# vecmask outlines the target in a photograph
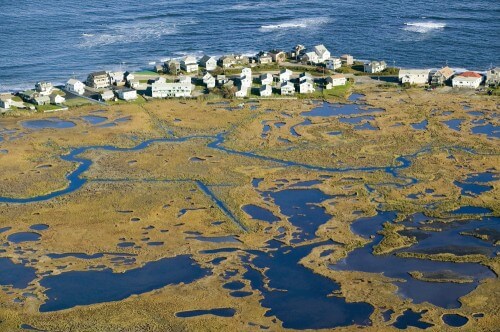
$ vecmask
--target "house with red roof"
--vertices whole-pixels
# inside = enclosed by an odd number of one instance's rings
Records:
[[[479,87],[483,80],[483,76],[480,74],[475,72],[469,71],[456,75],[452,80],[452,85],[453,87],[462,88],[469,88],[476,89]]]

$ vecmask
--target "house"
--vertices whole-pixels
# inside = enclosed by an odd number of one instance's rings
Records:
[[[301,57],[301,61],[304,63],[316,64],[319,63],[319,59],[317,54],[314,52],[307,52]]]
[[[217,75],[216,81],[217,85],[223,85],[228,82],[228,80],[225,75]]]
[[[107,72],[103,71],[98,71],[100,72],[94,72],[88,75],[87,82],[86,80],[86,85],[92,88],[97,89],[102,89],[106,88],[110,86],[110,80]]]
[[[250,87],[252,86],[252,70],[249,68],[243,68],[241,74],[240,73],[240,78],[241,84],[249,88]]]
[[[6,109],[10,109],[13,105],[14,103],[12,94],[1,94],[0,97],[0,108]]]
[[[119,99],[127,101],[133,100],[137,99],[137,91],[133,89],[127,88],[123,88],[125,89],[121,89],[117,90],[117,95]]]
[[[48,96],[52,93],[53,89],[53,87],[52,83],[48,82],[37,82],[35,85],[35,91],[44,96]]]
[[[36,105],[47,105],[51,103],[50,97],[45,95],[36,95],[32,98],[31,102]]]
[[[350,66],[354,64],[354,60],[353,56],[352,56],[348,54],[344,54],[343,56],[342,54],[340,58],[342,62],[343,63],[348,66]]]
[[[308,79],[303,79],[305,80],[300,81],[299,86],[299,93],[304,94],[306,94],[311,93],[315,91],[314,85],[312,80]]]
[[[291,75],[292,77],[293,73],[291,70],[287,69],[282,69],[280,72],[279,77],[279,81],[280,83],[287,82],[291,80]]]
[[[273,62],[273,59],[271,55],[266,52],[259,52],[257,56],[258,63],[261,64],[268,64]]]
[[[271,57],[273,62],[280,63],[286,60],[286,54],[284,51],[273,49],[275,50],[270,51],[269,54]]]
[[[181,69],[180,62],[179,62],[176,60],[167,60],[169,61],[165,61],[163,66],[164,70],[164,72],[175,76],[179,74]]]
[[[67,100],[64,97],[58,94],[54,93],[49,96],[51,105],[52,104],[59,105],[65,102]]]
[[[260,75],[260,81],[262,85],[271,85],[273,81],[273,77],[270,73],[267,73]]]
[[[267,85],[262,85],[260,89],[260,96],[263,97],[270,97],[272,94],[272,88],[271,86],[266,84]]]
[[[462,73],[455,76],[452,80],[452,85],[453,87],[462,88],[471,88],[476,89],[479,87],[483,80],[483,76],[475,72],[469,71]]]
[[[124,72],[118,71],[114,72],[109,72],[108,74],[110,82],[113,85],[118,85],[116,86],[123,85],[124,85]]]
[[[364,64],[364,72],[369,73],[377,73],[381,72],[387,68],[387,65],[385,61],[371,61],[369,62]]]
[[[154,71],[157,73],[162,73],[164,72],[164,68],[163,64],[158,64],[158,63],[154,65]]]
[[[424,69],[400,69],[399,74],[399,80],[401,84],[419,84],[417,85],[427,84],[429,81],[429,76],[430,70]]]
[[[210,88],[214,88],[216,84],[216,80],[211,74],[207,72],[203,77],[203,82],[210,90]]]
[[[306,72],[302,72],[304,73],[299,74],[299,83],[304,81],[306,80],[313,81],[313,80],[312,76],[308,73]]]
[[[74,79],[70,79],[66,82],[65,86],[65,90],[72,93],[80,95],[83,95],[85,91],[84,85],[81,81]]]
[[[133,89],[137,90],[141,88],[141,83],[139,79],[134,79],[136,78],[129,80],[128,81],[128,86]]]
[[[251,68],[246,67],[248,68],[243,68],[240,75],[241,77],[246,76],[252,77],[250,76],[252,76],[252,72]]]
[[[23,101],[28,102],[33,102],[36,97],[40,95],[34,90],[27,90],[19,93],[19,97],[21,97]],[[50,100],[49,101],[50,103]]]
[[[295,93],[295,86],[290,81],[286,81],[281,84],[280,91],[281,95],[294,95]]]
[[[180,66],[181,64],[181,69],[189,73],[198,71],[198,64],[195,57],[193,56],[188,56],[190,55],[186,56],[181,60]]]
[[[232,55],[226,55],[228,56],[223,56],[220,58],[219,59],[217,63],[220,67],[225,68],[229,68],[235,65],[236,64],[236,60],[234,56]]]
[[[325,89],[329,90],[330,89],[337,86],[342,86],[346,84],[347,82],[347,80],[345,76],[341,74],[335,74],[337,75],[333,75],[326,78],[325,83]]]
[[[327,69],[334,70],[338,69],[342,66],[342,62],[340,58],[336,58],[332,57],[325,61],[325,65]]]
[[[486,85],[489,86],[498,86],[500,83],[500,67],[495,67],[497,68],[493,68],[487,71],[486,76]]]
[[[239,98],[242,98],[247,96],[248,94],[248,87],[244,85],[240,85],[235,93],[235,96]]]
[[[226,80],[226,81],[222,86],[229,89],[232,89],[235,85],[233,80]]]
[[[320,45],[314,46],[313,51],[317,54],[318,58],[318,63],[322,63],[329,59],[331,56],[331,54],[326,47],[322,44]]]
[[[192,85],[190,84],[175,82],[177,83],[154,82],[148,87],[147,92],[148,95],[154,98],[179,97],[190,97],[192,89]]]
[[[112,90],[104,90],[100,95],[100,99],[103,101],[107,101],[114,100],[115,98],[115,96]]]
[[[304,51],[306,49],[304,45],[299,44],[292,48],[292,49],[288,54],[289,58],[294,58],[296,61],[299,57]]]
[[[249,58],[247,56],[240,54],[236,54],[235,56],[234,54],[235,64],[244,66],[249,64]]]
[[[216,69],[217,67],[217,60],[213,57],[205,55],[200,59],[199,64],[200,66],[204,68],[208,71],[212,71]]]
[[[447,66],[437,71],[432,75],[431,80],[431,84],[435,86],[447,84],[445,83],[453,76],[454,72],[455,71]]]

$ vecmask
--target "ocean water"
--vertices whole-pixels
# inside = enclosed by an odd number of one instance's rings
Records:
[[[381,1],[345,0],[321,1],[317,0],[247,1],[225,0],[179,0],[107,1],[89,0],[80,2],[63,0],[30,1],[26,0],[12,1],[0,0],[0,91],[27,88],[41,79],[61,83],[73,76],[82,79],[92,70],[134,70],[151,67],[150,63],[189,54],[200,56],[204,53],[216,55],[232,52],[251,54],[274,47],[288,49],[298,43],[308,46],[323,43],[336,55],[351,53],[358,59],[384,59],[390,64],[405,67],[438,67],[447,64],[454,67],[484,70],[492,65],[500,65],[500,1],[484,0],[467,1],[445,0],[410,1],[392,0]]]

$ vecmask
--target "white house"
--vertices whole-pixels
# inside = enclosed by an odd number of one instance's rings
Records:
[[[304,94],[306,94],[311,93],[315,91],[314,85],[312,81],[307,79],[300,82],[299,87],[299,93]]]
[[[13,95],[11,94],[4,94],[0,95],[0,107],[4,109],[10,109],[13,105]]]
[[[252,76],[252,72],[251,68],[245,67],[247,68],[243,68],[241,72],[240,77],[242,77],[246,76],[250,77]]]
[[[299,83],[300,83],[306,80],[313,81],[313,79],[312,77],[309,73],[305,72],[304,72],[299,75]]]
[[[134,79],[136,78],[128,80],[128,86],[133,89],[137,89],[135,90],[141,89],[141,83],[139,79]]]
[[[108,73],[111,85],[122,85],[124,81],[124,72],[120,71],[115,71],[117,72],[110,72]]]
[[[326,80],[325,89],[329,90],[330,89],[337,86],[342,86],[346,84],[347,82],[347,80],[345,76],[341,74],[338,74],[327,77]]]
[[[431,80],[431,84],[434,85],[443,85],[453,76],[454,72],[455,71],[447,66],[437,71],[432,75]]]
[[[189,73],[198,71],[198,64],[195,57],[193,56],[185,56],[181,61],[180,66],[181,64],[181,69]]]
[[[270,97],[272,94],[272,87],[269,85],[262,85],[260,89],[260,96],[263,97]]]
[[[468,71],[463,73],[462,73],[453,77],[452,81],[452,85],[453,87],[462,88],[471,88],[476,89],[479,87],[483,80],[483,76],[475,72]]]
[[[212,71],[216,69],[217,67],[217,60],[215,57],[207,56],[209,55],[205,55],[200,59],[199,64],[200,66],[204,68],[208,71]]]
[[[210,90],[210,88],[214,88],[216,84],[216,80],[211,74],[207,72],[203,77],[203,82]]]
[[[148,89],[148,93],[151,97],[155,98],[178,97],[190,97],[192,90],[192,84],[181,83],[177,82],[175,83],[153,82]]]
[[[331,70],[335,70],[341,67],[342,66],[342,62],[340,58],[337,58],[331,57],[325,61],[326,68]]]
[[[500,83],[500,67],[496,67],[487,71],[486,76],[486,85],[490,86],[491,85],[498,86]]]
[[[242,98],[247,96],[248,94],[248,87],[246,86],[242,85],[237,89],[239,90],[235,92],[235,96],[239,98]]]
[[[35,91],[37,91],[40,95],[45,96],[49,96],[52,92],[53,91],[53,87],[52,83],[48,82],[37,82],[35,85]]]
[[[31,101],[33,103],[36,105],[45,105],[50,104],[51,101],[49,96],[41,95],[36,95],[38,96],[34,96]]]
[[[349,66],[354,64],[354,60],[353,56],[348,54],[345,54],[340,57],[340,58],[342,62]]]
[[[424,69],[400,69],[399,74],[399,79],[400,83],[405,84],[405,83],[412,84],[426,84],[429,82],[429,78],[430,70]]]
[[[318,62],[321,63],[325,62],[327,60],[331,57],[331,54],[326,47],[322,44],[320,45],[314,46],[314,48],[313,49],[316,54],[318,58]]]
[[[267,73],[260,75],[260,80],[262,85],[271,85],[273,81],[273,77],[270,73]]]
[[[178,77],[176,81],[180,83],[187,84],[191,84],[191,80],[192,80],[191,76],[183,75],[182,75]]]
[[[118,98],[123,100],[128,101],[137,99],[137,91],[133,89],[125,88],[117,91]]]
[[[248,88],[252,86],[252,70],[249,68],[243,68],[241,73],[240,75],[240,79],[241,85],[246,87],[247,88]]]
[[[293,74],[293,72],[291,70],[287,69],[283,69],[280,71],[279,78],[279,82],[281,83],[290,81],[291,77]]]
[[[100,99],[104,101],[114,100],[115,98],[115,96],[112,90],[104,90],[100,95]]]
[[[281,87],[280,91],[281,95],[294,95],[295,93],[295,89],[294,84],[293,84],[289,81],[281,83]]]
[[[66,84],[65,86],[65,90],[79,95],[83,95],[85,91],[85,86],[81,81],[74,79],[69,79]]]
[[[307,52],[302,56],[301,61],[305,63],[310,63],[315,64],[319,63],[319,59],[318,55],[314,52]]]
[[[67,100],[64,97],[58,94],[52,94],[49,96],[51,104],[52,104],[58,105],[63,103]]]
[[[364,66],[364,72],[369,73],[377,73],[381,72],[387,68],[387,65],[385,61],[370,61],[372,62],[365,63]]]
[[[217,75],[216,82],[219,85],[223,85],[228,82],[228,78],[224,75]]]

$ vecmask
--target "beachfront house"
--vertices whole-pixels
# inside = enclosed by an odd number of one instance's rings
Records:
[[[339,69],[342,65],[341,59],[339,58],[331,57],[325,61],[325,65],[327,69],[334,70]]]
[[[37,94],[30,100],[33,104],[41,106],[42,105],[47,105],[51,103],[50,97],[45,95],[39,95]]]
[[[179,74],[181,69],[179,61],[171,59],[164,62],[163,69],[164,72],[169,74],[171,75],[175,75],[175,76]]]
[[[438,86],[445,85],[448,80],[453,76],[454,72],[455,71],[447,66],[437,71],[432,75],[431,80],[431,84],[434,86]]]
[[[323,63],[328,60],[331,56],[331,54],[329,50],[322,44],[320,45],[314,46],[313,50],[317,55],[318,59],[318,63]]]
[[[227,77],[224,75],[217,75],[216,84],[220,86],[221,86],[227,83],[228,81]]]
[[[305,79],[299,82],[299,93],[304,94],[313,93],[315,90],[313,81],[310,79]]]
[[[300,56],[304,51],[306,49],[304,45],[299,44],[297,45],[289,51],[288,56],[289,58],[293,59],[298,60]]]
[[[496,67],[487,71],[486,76],[486,85],[489,86],[498,86],[500,83],[500,67]]]
[[[292,77],[293,73],[291,70],[287,69],[282,69],[279,74],[279,81],[280,83],[287,82],[291,80],[291,75]]]
[[[352,56],[348,54],[343,54],[345,55],[341,55],[340,58],[343,64],[350,66],[354,64],[354,60],[353,56]]]
[[[14,104],[13,97],[15,97],[11,94],[1,94],[0,97],[0,108],[6,109],[6,110],[10,109],[13,105]]]
[[[107,72],[105,71],[97,71],[99,72],[94,72],[88,75],[86,83],[86,85],[92,88],[97,89],[102,89],[106,88],[110,86],[110,80]]]
[[[273,62],[280,63],[285,61],[286,59],[286,53],[283,51],[274,49],[269,52],[269,54],[271,57]]]
[[[228,55],[224,56],[221,56],[223,57],[219,58],[218,62],[217,62],[220,67],[225,68],[229,68],[235,65],[236,64],[236,60],[234,56],[232,55]]]
[[[118,98],[122,100],[129,101],[137,99],[137,91],[133,89],[129,88],[125,88],[117,90],[117,94]]]
[[[385,61],[371,61],[369,62],[364,64],[364,72],[369,73],[379,73],[386,69],[387,67],[387,65]]]
[[[257,55],[257,60],[259,64],[268,64],[273,62],[273,58],[272,57],[269,53],[265,52],[259,52]]]
[[[187,55],[189,56],[185,56],[181,61],[180,66],[181,64],[181,69],[189,73],[198,71],[198,64],[195,57],[193,56]]]
[[[452,86],[458,88],[469,88],[476,89],[479,87],[483,80],[483,76],[480,74],[475,72],[469,71],[456,75],[452,80]]]
[[[83,95],[85,91],[85,86],[81,81],[74,79],[70,79],[66,82],[65,86],[65,90],[72,93],[79,95]]]
[[[65,102],[67,100],[64,97],[56,93],[49,95],[51,105],[52,104],[59,105]]]
[[[156,63],[154,66],[154,71],[157,73],[162,73],[164,72],[164,68],[163,64],[159,63]]]
[[[235,92],[235,96],[239,98],[242,98],[247,97],[248,93],[248,91],[249,87],[242,84],[238,86],[238,90]]]
[[[401,84],[421,85],[428,84],[429,80],[429,76],[430,70],[426,69],[400,69],[399,72],[399,80]]]
[[[338,86],[342,86],[346,85],[347,81],[346,77],[344,75],[340,74],[335,74],[337,75],[333,75],[326,78],[325,83],[325,89],[328,90],[333,88],[334,87]]]
[[[262,85],[260,89],[260,96],[263,97],[270,97],[272,94],[272,89],[271,85]]]
[[[319,60],[318,55],[314,52],[306,52],[301,58],[301,62],[304,63],[315,64],[319,63]]]
[[[153,82],[147,89],[147,94],[153,98],[182,97],[190,97],[192,90],[192,85],[190,84],[175,82],[177,83],[168,83],[159,81],[157,82]]]
[[[34,98],[38,96],[39,94],[34,90],[27,90],[20,92],[18,95],[23,101],[28,102],[33,102]]]
[[[235,56],[234,54],[235,64],[238,65],[245,66],[249,64],[249,58],[247,56],[240,54],[236,54]]]
[[[48,96],[53,92],[53,87],[52,83],[48,82],[37,82],[35,85],[35,90],[39,95]]]
[[[125,77],[124,72],[120,71],[115,71],[117,72],[109,72],[108,74],[111,85],[122,86],[124,85]]]
[[[273,77],[270,73],[267,73],[260,75],[260,81],[262,85],[271,85],[273,81]]]
[[[289,81],[287,81],[282,83],[281,84],[280,91],[281,95],[294,95],[295,93],[295,88],[294,84]]]
[[[200,66],[204,68],[208,71],[212,71],[216,69],[217,67],[217,61],[215,57],[207,56],[209,55],[205,55],[200,59],[199,64]]]
[[[203,77],[202,79],[204,84],[206,85],[206,87],[210,89],[215,87],[216,83],[216,79],[209,73],[207,72]]]
[[[110,101],[115,99],[115,96],[113,91],[111,90],[104,90],[100,95],[100,100],[103,101]]]

